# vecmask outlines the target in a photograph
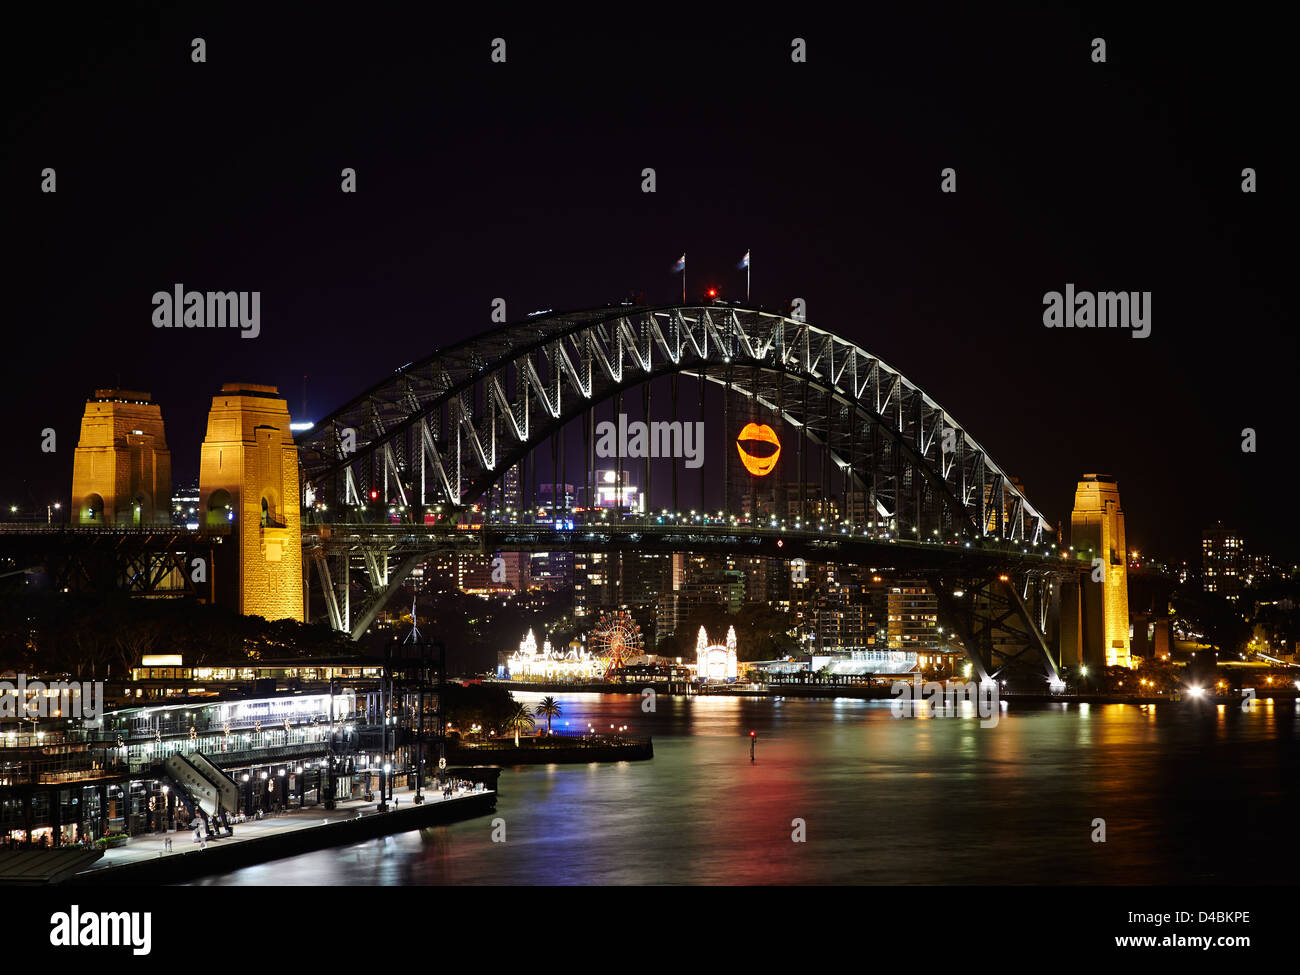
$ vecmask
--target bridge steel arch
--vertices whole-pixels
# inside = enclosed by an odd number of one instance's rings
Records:
[[[1054,535],[1052,527],[983,447],[934,398],[883,360],[831,331],[773,312],[721,304],[649,306],[616,306],[533,316],[478,335],[407,364],[298,435],[306,531],[311,521],[333,523],[327,532],[345,535],[363,556],[372,587],[380,595],[353,625],[332,600],[324,546],[314,542],[334,626],[360,637],[380,605],[415,565],[433,553],[425,545],[403,550],[379,524],[374,545],[367,545],[365,500],[377,490],[383,511],[396,505],[402,521],[419,531],[429,513],[443,526],[455,521],[521,458],[596,405],[657,378],[677,374],[702,378],[752,402],[752,409],[777,418],[823,452],[847,488],[865,496],[865,523],[851,529],[882,540],[954,542],[973,549],[1041,550]],[[1034,651],[1054,681],[1059,671],[1045,640],[1044,579],[1054,578],[1053,570],[995,574],[966,571],[958,579],[949,568],[926,577],[944,589],[939,607],[965,642],[981,677],[997,675],[996,631],[1018,631],[1020,648]],[[985,606],[1002,606],[998,613],[972,612],[952,603],[951,591],[980,593]],[[329,516],[312,515],[323,504]]]
[[[324,498],[346,509],[360,505],[372,488],[418,521],[425,509],[452,518],[479,498],[502,473],[566,423],[619,392],[671,373],[700,376],[753,400],[829,452],[834,467],[868,495],[867,511],[881,515],[872,527],[891,528],[908,538],[927,530],[980,543],[988,539],[1039,545],[1052,528],[981,445],[927,393],[884,361],[831,332],[779,314],[725,305],[673,305],[649,308],[623,306],[544,315],[497,328],[402,367],[298,436],[305,501]]]

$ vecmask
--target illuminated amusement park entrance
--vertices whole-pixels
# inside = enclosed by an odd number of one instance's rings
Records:
[[[698,679],[708,681],[723,681],[736,680],[738,676],[738,663],[737,640],[734,626],[729,628],[725,644],[710,644],[705,627],[701,626],[698,631],[696,649]]]

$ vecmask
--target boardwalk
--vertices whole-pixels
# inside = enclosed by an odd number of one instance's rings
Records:
[[[299,841],[307,840],[303,833],[356,821],[393,816],[395,830],[404,828],[395,813],[409,812],[419,808],[414,801],[414,790],[395,789],[387,811],[380,811],[376,801],[341,800],[335,810],[326,810],[322,807],[284,812],[258,820],[250,820],[234,826],[234,835],[194,842],[193,830],[179,830],[133,837],[123,846],[111,849],[89,869],[79,875],[79,879],[92,879],[102,871],[144,862],[196,856],[205,859],[204,854],[263,840],[281,839]],[[447,804],[448,809],[457,804],[475,805],[464,801],[486,793],[464,790],[444,799],[440,789],[435,786],[424,791],[425,807]],[[321,845],[330,845],[330,841],[321,836]],[[171,850],[167,849],[167,839],[171,839]]]

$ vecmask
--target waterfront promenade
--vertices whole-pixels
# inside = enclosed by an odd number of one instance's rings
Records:
[[[179,830],[133,837],[122,846],[107,850],[92,866],[69,880],[73,883],[149,883],[201,875],[239,865],[267,861],[301,852],[483,815],[495,807],[496,792],[490,789],[461,790],[445,798],[437,784],[424,790],[424,803],[414,803],[415,790],[395,789],[387,810],[380,810],[378,801],[342,800],[334,811],[318,807],[284,812],[234,825],[234,835],[194,842],[193,830]]]

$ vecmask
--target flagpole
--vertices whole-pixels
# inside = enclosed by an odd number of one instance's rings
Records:
[[[686,275],[685,252],[683,252],[683,267],[682,271],[683,277],[683,291],[682,302],[684,306],[686,303]]]
[[[750,279],[752,259],[752,252],[747,248],[746,266],[747,276],[747,283],[746,304],[749,305],[750,301]]]

